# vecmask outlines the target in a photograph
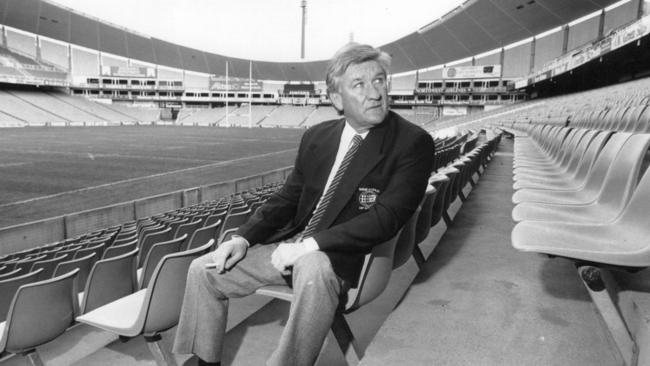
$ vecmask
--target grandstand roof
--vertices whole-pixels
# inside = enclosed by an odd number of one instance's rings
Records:
[[[380,46],[393,56],[392,72],[397,73],[426,68],[481,54],[560,26],[617,2],[613,0],[469,0],[442,18],[393,42]],[[221,75],[225,75],[225,63],[229,60],[229,72],[231,76],[247,78],[249,74],[249,60],[211,53],[178,45],[123,29],[43,0],[0,0],[0,21],[8,26],[97,50],[148,62],[200,72]],[[290,62],[274,62],[253,60],[252,78],[267,80],[318,81],[324,78],[326,61]]]

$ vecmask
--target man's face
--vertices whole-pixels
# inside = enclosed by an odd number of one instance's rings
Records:
[[[331,93],[330,97],[334,105],[337,109],[342,110],[349,124],[359,133],[363,132],[381,123],[388,113],[388,89],[385,71],[377,61],[367,61],[362,63],[350,65],[345,72],[339,79],[338,91]]]

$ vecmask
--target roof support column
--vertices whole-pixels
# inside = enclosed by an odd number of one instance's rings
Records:
[[[603,38],[604,29],[605,21],[605,11],[606,10],[602,9],[599,18],[599,23],[597,39],[599,40]]]
[[[568,24],[563,27],[563,38],[562,55],[566,54],[568,49],[569,32],[569,28]]]
[[[530,61],[529,68],[529,73],[532,73],[535,67],[535,63],[536,43],[536,37],[533,37],[532,41],[531,42]]]

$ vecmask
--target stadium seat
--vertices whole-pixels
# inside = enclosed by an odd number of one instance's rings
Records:
[[[36,271],[27,273],[2,280],[0,280],[0,321],[4,321],[7,315],[12,300],[16,292],[20,286],[31,283],[36,282],[40,276],[42,269]],[[24,271],[21,269],[16,269],[20,272]]]
[[[566,155],[566,163],[560,166],[554,168],[550,167],[536,168],[538,167],[527,167],[529,168],[520,167],[514,169],[514,181],[534,179],[541,177],[547,177],[551,179],[558,177],[574,175],[584,154],[585,153],[594,137],[600,132],[596,130],[585,130],[578,144],[571,149],[569,149]]]
[[[43,280],[51,278],[57,265],[64,260],[69,259],[69,255],[63,255],[54,258],[38,261],[33,264],[30,271],[32,272],[41,268],[43,269],[39,278],[39,280]]]
[[[224,222],[223,221],[224,219],[227,214],[227,210],[220,210],[216,212],[209,215],[205,220],[203,224],[204,227],[209,226],[213,224],[218,221]]]
[[[137,238],[133,237],[131,241],[122,243],[114,245],[105,249],[102,259],[106,259],[121,255],[125,253],[131,252],[132,250],[137,248]]]
[[[614,164],[616,159],[624,159],[624,157],[619,157],[618,154],[633,134],[621,132],[613,135],[608,141],[601,151],[590,172],[584,183],[569,181],[563,188],[556,190],[530,189],[520,189],[514,193],[512,199],[515,204],[526,202],[539,202],[569,204],[573,203],[576,204],[593,201],[598,193],[609,170],[610,166]]]
[[[78,305],[73,283],[78,271],[74,270],[57,277],[21,286],[13,297],[10,308],[4,323],[0,323],[0,353],[6,351],[11,353],[25,355],[33,366],[44,365],[37,352],[36,347],[49,342],[61,335],[73,322]]]
[[[565,174],[549,176],[530,176],[516,180],[512,187],[516,190],[524,188],[543,189],[563,189],[569,184],[576,186],[582,186],[584,183],[600,152],[613,133],[609,131],[601,131],[591,141],[587,149],[582,156],[577,167],[573,173],[569,172]]]
[[[105,243],[103,242],[99,242],[101,243],[95,245],[89,244],[89,246],[84,248],[80,248],[75,254],[73,258],[80,258],[92,253],[95,254],[94,260],[96,260],[100,259],[103,255],[105,248]]]
[[[143,238],[138,247],[140,248],[138,263],[138,268],[142,267],[151,247],[155,244],[161,242],[167,241],[172,239],[173,234],[171,228],[164,228],[164,227],[157,231],[149,231]]]
[[[650,134],[638,134],[632,136],[622,148],[613,164],[610,168],[594,200],[580,203],[550,203],[524,202],[517,205],[513,208],[512,216],[515,221],[532,220],[573,222],[580,223],[607,223],[613,221],[621,213],[628,202],[644,169],[649,161],[645,161],[650,145]]]
[[[70,271],[74,269],[79,269],[79,272],[77,276],[76,287],[77,292],[82,290],[86,284],[87,278],[93,266],[96,261],[96,253],[91,253],[83,257],[77,258],[71,260],[60,262],[57,266],[54,272],[54,276],[59,276]]]
[[[413,255],[415,247],[415,243],[416,225],[422,209],[422,204],[420,204],[409,220],[404,225],[400,231],[398,239],[395,248],[395,253],[393,257],[393,269],[397,269],[406,263]],[[426,194],[424,199],[426,199]]]
[[[101,306],[118,299],[126,296],[137,290],[136,265],[138,249],[134,245],[132,250],[126,253],[102,259],[96,262],[89,273],[80,302],[80,314],[84,314]]]
[[[446,209],[445,205],[447,200],[446,195],[450,193],[448,193],[448,187],[451,180],[444,174],[440,173],[436,173],[430,177],[429,182],[437,191],[434,201],[432,209],[431,222],[431,226],[434,226],[442,219],[444,210]]]
[[[650,267],[650,246],[647,239],[650,235],[650,226],[647,222],[647,209],[650,205],[650,170],[646,170],[624,211],[614,221],[604,224],[586,224],[569,222],[523,221],[515,225],[512,234],[512,246],[519,250],[543,253],[589,262],[628,267]]]
[[[38,255],[36,256],[27,258],[16,262],[14,268],[15,269],[20,269],[25,273],[29,271],[32,268],[33,264],[44,259],[46,255]]]
[[[394,263],[395,246],[400,235],[399,233],[393,238],[372,248],[371,253],[366,255],[357,287],[348,290],[346,304],[335,315],[331,329],[349,364],[356,365],[363,356],[364,351],[358,343],[347,322],[344,315],[356,310],[379,296],[385,289],[389,281]],[[293,292],[289,286],[275,285],[269,285],[256,290],[256,294],[268,296],[286,301],[293,302]]]
[[[186,247],[187,233],[182,236],[168,241],[155,243],[149,251],[142,267],[138,272],[138,277],[139,289],[143,288],[148,284],[152,274],[158,263],[165,255],[177,252]]]
[[[197,219],[190,222],[185,223],[179,226],[177,230],[175,232],[173,236],[175,238],[179,237],[183,235],[188,235],[188,237],[191,237],[195,230],[202,226],[203,222],[202,220]]]
[[[185,251],[164,256],[154,271],[146,288],[102,306],[78,317],[77,321],[117,334],[123,337],[136,337],[142,333],[158,365],[175,364],[174,356],[158,343],[161,339],[160,333],[171,328],[177,324],[182,303],[188,269],[192,261],[210,250],[215,240],[210,240],[202,246]]]
[[[119,246],[124,244],[129,243],[135,240],[137,244],[137,238],[138,236],[136,230],[129,232],[129,234],[122,236],[120,236],[116,237],[116,238],[111,246]]]
[[[419,215],[418,216],[415,226],[414,243],[412,254],[419,267],[425,262],[424,256],[418,244],[425,240],[429,233],[431,226],[433,210],[433,206],[438,192],[430,183],[427,187]]]
[[[19,269],[15,269],[9,272],[6,272],[0,273],[0,281],[8,279],[16,276],[20,273],[23,272],[22,269],[18,268]]]
[[[221,221],[218,221],[208,226],[205,226],[201,228],[196,230],[188,242],[186,250],[198,247],[202,245],[208,241],[214,238],[216,244],[219,228],[220,230]]]
[[[222,237],[225,232],[231,229],[235,229],[237,228],[246,222],[252,213],[250,209],[246,206],[242,209],[238,209],[235,213],[229,212],[223,222],[219,236],[220,240],[218,242],[222,242]]]
[[[449,180],[448,186],[444,196],[445,199],[442,212],[442,216],[447,226],[451,226],[452,221],[447,211],[450,206],[455,200],[458,195],[459,187],[458,189],[460,178],[459,180],[458,176],[460,172],[458,169],[451,167],[446,167],[438,170],[439,173],[446,175]]]

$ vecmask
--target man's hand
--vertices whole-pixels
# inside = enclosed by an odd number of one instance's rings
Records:
[[[233,237],[233,238],[220,244],[212,254],[213,262],[206,264],[206,268],[216,268],[217,272],[221,274],[230,269],[246,255],[248,247],[248,244],[244,238],[240,237]]]
[[[272,252],[271,261],[273,266],[285,275],[290,274],[290,269],[294,264],[298,258],[305,254],[319,249],[317,244],[313,239],[309,238],[307,240],[295,243],[289,242],[279,244],[273,253]]]

